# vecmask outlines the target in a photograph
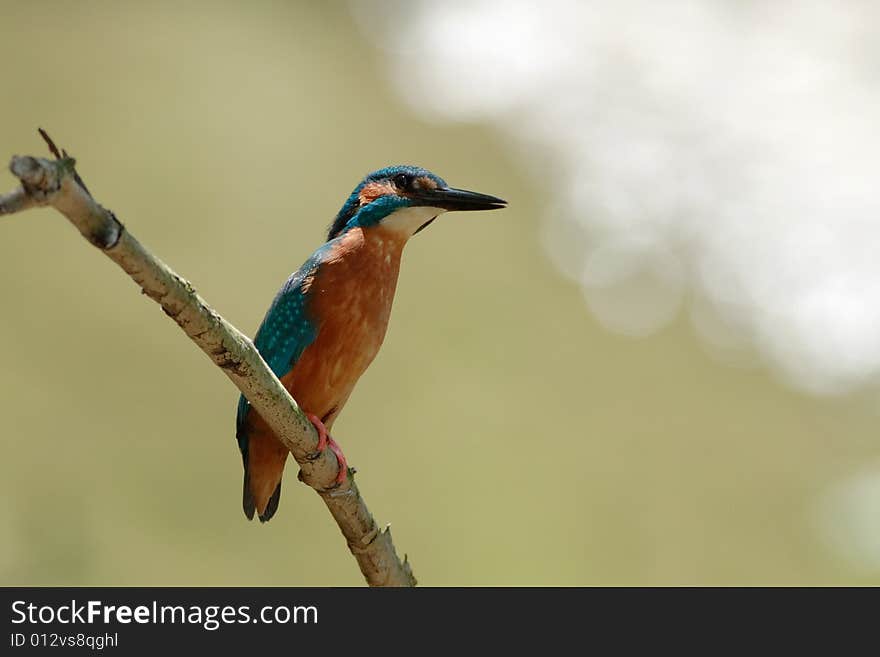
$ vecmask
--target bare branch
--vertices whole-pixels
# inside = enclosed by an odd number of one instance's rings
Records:
[[[372,586],[413,586],[415,579],[406,560],[401,561],[397,555],[388,528],[380,532],[351,476],[340,486],[334,486],[339,464],[330,449],[316,454],[318,439],[316,431],[254,347],[250,339],[224,319],[199,296],[189,282],[179,276],[137,241],[114,215],[95,201],[76,172],[74,159],[58,149],[41,128],[40,132],[58,160],[15,155],[9,168],[21,183],[21,187],[0,197],[0,214],[11,214],[34,206],[51,206],[68,218],[86,239],[122,268],[226,375],[247,398],[290,451],[301,468],[299,478],[317,491],[340,528],[367,582]]]
[[[62,159],[62,154],[52,139],[45,130],[41,128],[38,128],[38,132],[45,142],[50,152],[50,153],[54,155],[56,159]],[[67,157],[67,153],[65,151],[63,157]]]
[[[24,210],[33,207],[38,204],[21,186],[11,192],[0,196],[0,215],[10,214]]]

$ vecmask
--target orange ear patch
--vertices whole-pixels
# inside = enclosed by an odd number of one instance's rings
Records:
[[[422,176],[415,179],[413,183],[413,188],[420,190],[433,190],[437,188],[437,184],[434,180],[426,176]]]
[[[396,190],[390,182],[385,181],[369,182],[364,186],[359,193],[359,201],[361,205],[366,205],[383,196],[396,194]]]

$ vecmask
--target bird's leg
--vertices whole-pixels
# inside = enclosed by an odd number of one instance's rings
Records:
[[[307,417],[314,426],[318,433],[319,437],[317,448],[318,453],[329,447],[336,457],[338,462],[339,470],[336,479],[336,484],[338,485],[344,482],[346,478],[348,470],[348,466],[347,461],[339,445],[332,437],[319,417],[308,413]]]

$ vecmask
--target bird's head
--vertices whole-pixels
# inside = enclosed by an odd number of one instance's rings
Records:
[[[439,215],[447,211],[500,209],[506,206],[506,201],[496,197],[449,187],[444,180],[424,169],[412,166],[393,166],[378,170],[366,176],[354,190],[336,217],[329,230],[328,239],[332,239],[354,226],[368,227],[380,225],[401,233],[407,238],[426,227]]]

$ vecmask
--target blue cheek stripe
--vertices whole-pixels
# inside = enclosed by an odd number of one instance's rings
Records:
[[[350,219],[346,225],[344,231],[356,226],[367,227],[376,225],[384,218],[396,210],[410,205],[409,199],[397,196],[383,196],[362,208]]]

